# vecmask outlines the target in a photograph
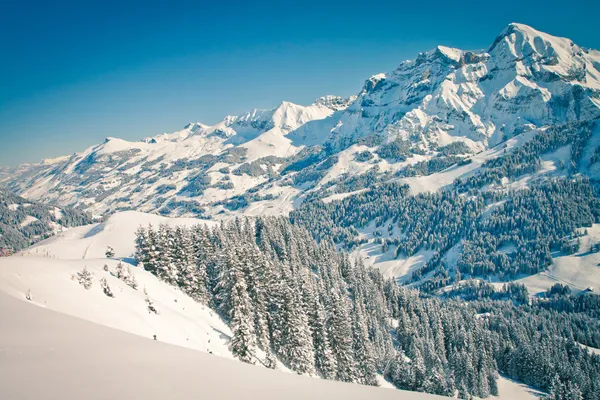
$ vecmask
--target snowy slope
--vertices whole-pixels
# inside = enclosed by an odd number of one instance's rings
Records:
[[[434,399],[438,396],[322,380],[288,374],[166,344],[159,335],[157,341],[132,335],[29,304],[24,300],[17,300],[0,291],[0,372],[0,398],[13,400],[28,399],[133,399],[187,399],[197,397],[215,399],[240,399],[245,398],[284,399]]]
[[[116,258],[122,258],[133,257],[135,232],[140,225],[146,227],[150,224],[157,226],[161,224],[166,224],[172,226],[182,225],[189,226],[200,223],[212,225],[216,222],[189,218],[168,218],[157,215],[133,211],[127,211],[115,214],[109,217],[105,222],[73,228],[60,233],[19,253],[19,255],[26,256],[56,258],[64,260],[97,259],[105,258],[106,246],[111,246],[114,250]]]
[[[559,255],[553,259],[553,263],[547,270],[535,275],[524,278],[517,281],[526,285],[531,295],[535,295],[548,289],[554,284],[559,283],[569,286],[573,293],[578,293],[587,289],[591,288],[597,291],[600,287],[600,253],[594,253],[590,252],[591,245],[600,242],[600,224],[594,224],[593,227],[586,229],[588,234],[580,238],[581,242],[580,250],[576,253],[571,255]]]
[[[100,324],[146,337],[152,337],[155,333],[161,341],[232,358],[226,344],[231,333],[226,324],[210,309],[194,301],[180,291],[160,281],[150,273],[129,265],[139,285],[136,291],[113,275],[119,259],[106,259],[104,253],[108,245],[114,248],[116,257],[128,259],[134,251],[134,231],[141,225],[165,223],[171,225],[194,224],[202,221],[191,219],[170,219],[154,215],[132,212],[114,214],[106,223],[83,226],[66,231],[12,257],[0,258],[0,290],[18,298],[25,298],[27,292],[31,294],[33,303],[52,310],[58,311]],[[94,284],[88,291],[71,277],[86,267],[94,274]],[[106,297],[99,284],[100,278],[106,278],[115,298]],[[159,315],[150,314],[146,306],[144,289],[159,311]],[[110,271],[103,270],[106,264]]]

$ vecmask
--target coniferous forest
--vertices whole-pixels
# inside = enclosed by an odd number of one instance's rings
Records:
[[[283,218],[254,218],[239,218],[212,228],[202,225],[172,228],[164,225],[140,227],[136,237],[136,259],[145,269],[220,313],[232,329],[231,350],[240,360],[273,368],[279,363],[295,372],[335,380],[375,385],[380,374],[399,388],[464,398],[472,396],[487,397],[498,393],[497,379],[499,373],[549,392],[554,399],[600,399],[600,358],[581,346],[600,346],[597,295],[589,294],[591,300],[579,300],[563,290],[556,290],[546,298],[529,303],[526,287],[509,283],[501,290],[479,281],[457,282],[442,300],[383,278],[379,271],[366,267],[360,259],[352,259],[328,240],[315,241],[307,231]]]

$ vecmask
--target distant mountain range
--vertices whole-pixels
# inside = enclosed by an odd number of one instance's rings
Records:
[[[310,191],[338,178],[341,174],[360,175],[377,164],[380,172],[395,172],[410,164],[434,158],[444,146],[460,143],[464,150],[476,153],[532,130],[573,121],[594,120],[600,117],[600,52],[580,47],[568,39],[551,36],[525,25],[512,23],[498,36],[487,51],[466,51],[441,46],[421,54],[414,60],[402,62],[393,72],[371,76],[357,95],[346,99],[333,96],[322,97],[307,107],[285,102],[272,110],[255,110],[239,116],[228,116],[214,126],[191,122],[183,130],[131,142],[109,137],[102,143],[70,156],[10,169],[4,168],[0,177],[9,188],[29,198],[42,198],[62,205],[79,206],[98,215],[128,209],[159,212],[166,215],[212,215],[245,212],[286,213]],[[305,170],[296,161],[316,154],[319,161],[329,157],[329,162],[317,174],[293,179]],[[400,141],[405,149],[401,158],[377,150]],[[225,207],[233,200],[236,207]]]

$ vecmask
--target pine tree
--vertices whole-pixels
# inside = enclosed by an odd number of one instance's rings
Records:
[[[566,399],[569,400],[583,400],[584,398],[582,393],[579,387],[575,384],[571,382],[567,382],[566,395]]]
[[[156,275],[157,273],[159,258],[159,254],[158,247],[160,247],[159,238],[151,223],[149,224],[147,230],[140,226],[136,231],[135,252],[135,257],[139,266]]]
[[[264,363],[265,367],[272,369],[276,369],[277,365],[277,360],[271,349],[267,349],[265,353],[265,361]]]
[[[106,253],[105,251],[105,256],[108,258],[113,258],[115,255],[114,249],[110,246],[107,246]]]
[[[159,310],[158,309],[150,298],[148,294],[147,290],[144,286],[145,304],[146,302],[148,312],[152,314],[159,314]]]
[[[376,369],[372,346],[369,340],[366,322],[361,298],[359,297],[354,300],[353,319],[353,335],[354,355],[356,362],[356,366],[358,382],[366,385],[377,386]]]
[[[337,364],[333,353],[331,347],[329,336],[326,325],[326,313],[323,305],[319,299],[325,297],[322,287],[319,286],[317,291],[315,288],[318,284],[313,281],[310,272],[306,272],[302,275],[304,279],[302,285],[306,297],[305,302],[307,306],[306,310],[310,327],[314,349],[315,357],[315,366],[318,372],[323,378],[332,380],[336,378]]]
[[[139,226],[135,233],[135,251],[134,255],[137,262],[137,264],[140,268],[144,268],[145,265],[148,260],[150,252],[150,246],[148,234],[149,232],[141,226]],[[151,225],[148,230],[152,230]]]
[[[256,339],[252,323],[253,319],[253,312],[250,299],[248,295],[246,283],[239,264],[234,263],[229,266],[228,275],[228,279],[231,284],[231,291],[229,297],[229,303],[230,327],[233,333],[231,341],[231,347],[232,353],[242,361],[248,363],[253,363],[255,355],[255,347]]]
[[[77,272],[77,278],[79,283],[87,290],[88,290],[92,287],[93,283],[93,274],[86,268],[88,267],[84,267],[82,271]]]
[[[559,375],[555,374],[551,384],[550,393],[548,397],[548,400],[562,400],[565,398],[565,394],[566,390],[565,386],[562,382]]]
[[[292,370],[300,374],[314,375],[315,371],[314,362],[314,350],[310,330],[308,326],[308,319],[302,305],[298,290],[290,276],[286,276],[283,288],[283,303],[281,308],[282,332],[282,342],[280,355]]]
[[[404,353],[399,353],[395,358],[391,360],[386,375],[393,384],[400,389],[409,390],[413,390],[415,386],[414,381],[414,373],[412,368]]]
[[[177,280],[176,283],[184,292],[196,300],[205,304],[208,303],[209,298],[206,286],[205,269],[198,267],[196,260],[195,248],[192,239],[192,235],[188,229],[178,226],[175,230],[175,244],[172,253],[172,262],[175,266],[177,270],[175,276]]]
[[[104,293],[109,297],[114,297],[114,295],[105,277],[104,277],[100,279],[100,284],[102,288]]]
[[[178,270],[173,257],[173,252],[176,242],[173,230],[168,226],[164,224],[160,224],[157,239],[157,246],[155,246],[157,251],[157,275],[166,282],[170,284],[176,284],[178,280]]]
[[[248,292],[251,300],[254,313],[254,330],[256,333],[257,343],[260,348],[266,351],[271,347],[269,333],[267,309],[267,302],[266,298],[268,294],[267,290],[268,286],[265,286],[265,280],[269,274],[268,269],[272,268],[271,264],[264,258],[255,244],[252,243],[247,245],[246,251],[243,257],[243,265],[242,267],[248,288]]]
[[[122,262],[119,262],[115,270],[115,276],[119,279],[126,283],[127,285],[136,290],[138,286],[137,281],[134,274],[129,266],[126,267]]]
[[[337,365],[337,380],[348,382],[354,382],[357,376],[357,372],[355,367],[353,343],[352,342],[353,337],[347,303],[347,299],[343,297],[338,291],[331,294],[331,315],[328,324],[328,332],[331,343],[331,349],[335,357]]]

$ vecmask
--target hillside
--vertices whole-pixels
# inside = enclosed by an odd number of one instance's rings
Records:
[[[181,290],[156,277],[151,273],[127,264],[128,276],[135,276],[136,288],[117,276],[119,263],[126,263],[134,251],[135,231],[139,225],[191,226],[196,223],[205,224],[205,221],[189,219],[169,219],[159,216],[134,212],[117,213],[104,223],[73,228],[12,257],[0,259],[0,293],[2,304],[3,321],[14,321],[8,330],[0,330],[0,342],[12,353],[39,331],[30,325],[46,321],[56,327],[56,331],[43,325],[43,335],[35,338],[35,343],[46,343],[56,349],[68,344],[78,346],[80,342],[87,349],[105,349],[99,352],[87,350],[88,357],[101,357],[93,363],[104,365],[106,354],[122,353],[120,338],[128,337],[68,318],[64,314],[70,315],[104,326],[135,334],[147,339],[126,339],[127,346],[146,349],[143,353],[155,351],[146,347],[145,343],[154,346],[167,343],[199,351],[210,356],[187,354],[175,348],[160,354],[168,359],[197,359],[197,368],[220,369],[222,365],[237,371],[236,363],[222,364],[220,357],[233,358],[231,351],[232,329],[213,308],[193,300]],[[129,386],[127,359],[114,354],[107,358],[122,376],[111,385],[97,388],[98,394],[118,390],[147,390]],[[39,366],[52,361],[52,354],[60,354],[65,363],[57,363],[62,374],[84,361],[76,356],[77,347],[51,353],[38,352]],[[530,398],[531,389],[500,377],[498,384],[501,398]],[[26,397],[31,394],[26,386],[14,385],[20,381],[8,379],[15,370],[3,375],[7,380],[2,389]],[[93,274],[92,287],[88,290],[71,277],[85,268]],[[410,394],[378,389],[372,396],[393,396],[404,399]],[[273,378],[294,388],[300,384],[289,380],[287,373]],[[329,397],[345,396],[344,388],[332,387]],[[115,258],[107,259],[102,252],[108,246],[114,246]],[[112,297],[103,293],[100,281],[103,277],[110,288]],[[273,382],[265,382],[261,372],[251,380],[272,387]],[[217,384],[213,390],[221,390],[218,398],[228,398],[225,390]],[[67,339],[73,331],[82,339],[71,343]],[[310,389],[297,388],[301,393],[320,387],[319,383],[310,383]],[[158,313],[148,313],[148,298]],[[37,312],[26,302],[47,309]],[[29,365],[16,358],[10,365]],[[282,363],[278,363],[277,370],[289,371]],[[379,383],[387,387],[392,386],[379,377]],[[60,385],[49,385],[58,391],[65,389]],[[169,368],[183,368],[185,361]],[[28,376],[38,373],[37,365]],[[159,343],[149,341],[155,334]],[[134,358],[139,367],[146,364]],[[155,364],[148,358],[148,367]],[[356,396],[364,390],[358,387]],[[258,371],[267,369],[254,367]],[[95,379],[92,373],[88,379]]]
[[[69,398],[104,399],[109,398],[188,399],[199,394],[211,398],[235,400],[248,397],[248,392],[260,399],[365,399],[432,399],[443,398],[438,396],[320,380],[274,371],[171,345],[148,338],[143,338],[81,320],[67,315],[31,305],[0,292],[0,319],[4,322],[0,333],[0,347],[4,350],[0,358],[0,397],[15,400],[37,398]]]
[[[6,190],[0,190],[0,248],[10,252],[24,248],[40,240],[53,235],[67,228],[91,223],[92,219],[87,213],[68,208],[61,208],[52,206],[36,201],[25,199]]]

